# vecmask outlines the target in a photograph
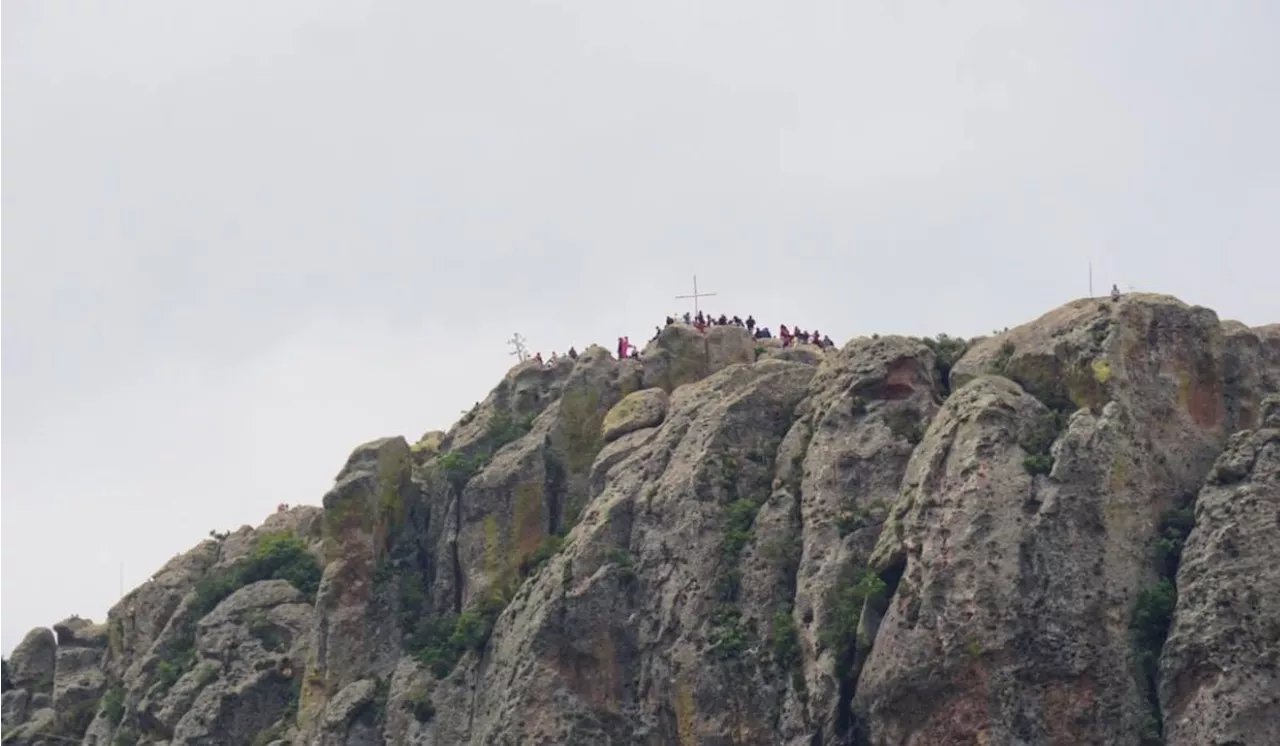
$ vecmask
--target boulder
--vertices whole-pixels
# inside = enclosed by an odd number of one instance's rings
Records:
[[[24,689],[31,693],[51,693],[54,681],[56,652],[57,646],[55,635],[49,628],[40,627],[30,630],[14,649],[9,658],[10,676],[13,686],[18,689]]]
[[[622,436],[643,428],[655,427],[661,424],[666,414],[669,398],[667,392],[659,388],[652,388],[630,393],[610,409],[603,422],[603,438],[606,443],[613,441]]]

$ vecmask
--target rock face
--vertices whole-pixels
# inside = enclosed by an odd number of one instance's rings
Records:
[[[743,328],[670,325],[634,360],[616,360],[600,346],[547,364],[521,363],[450,430],[376,440],[355,448],[322,504],[273,514],[260,526],[214,536],[170,562],[112,609],[103,625],[74,617],[30,633],[5,663],[3,706],[5,744],[477,744],[789,744],[1258,744],[1280,742],[1280,560],[1276,542],[1280,492],[1280,325],[1250,328],[1162,295],[1075,301],[1010,331],[976,341],[871,336],[828,350],[753,339]]]
[[[1280,421],[1262,429],[1234,434],[1196,501],[1195,526],[1187,540],[1177,578],[1177,603],[1160,670],[1160,699],[1165,718],[1165,741],[1172,746],[1211,743],[1280,743],[1280,547],[1276,540],[1280,527]]]
[[[637,430],[654,427],[661,424],[666,415],[669,403],[667,392],[661,389],[655,388],[630,393],[609,410],[602,424],[602,437],[606,444]]]

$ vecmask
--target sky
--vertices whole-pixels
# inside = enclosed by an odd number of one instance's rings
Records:
[[[1280,321],[1274,282],[1280,271],[1280,5],[1271,0],[1062,3],[1008,1],[649,0],[480,0],[464,3],[310,0],[118,3],[4,0],[2,29],[3,251],[2,646],[6,655],[27,631],[77,613],[100,620],[118,597],[210,532],[260,523],[279,503],[318,504],[353,447],[372,438],[447,428],[515,362],[505,341],[517,330],[543,354],[627,335],[643,341],[699,279],[706,309],[820,330],[839,342],[871,332],[974,335],[1023,322],[1071,299],[1111,287],[1169,293],[1253,325]]]

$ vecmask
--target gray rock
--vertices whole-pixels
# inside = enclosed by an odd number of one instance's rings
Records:
[[[12,728],[16,728],[27,719],[28,708],[30,703],[30,693],[24,689],[11,689],[3,693],[0,708],[2,715],[3,728],[6,732]]]
[[[1280,743],[1280,547],[1277,543],[1277,518],[1280,514],[1280,429],[1270,428],[1234,434],[1214,472],[1233,471],[1233,479],[1212,482],[1201,491],[1196,503],[1196,524],[1186,542],[1177,576],[1177,607],[1160,666],[1160,699],[1164,716],[1164,738],[1169,746],[1236,743],[1247,744]]]
[[[702,331],[686,324],[673,324],[665,327],[656,339],[649,343],[641,355],[644,388],[660,388],[672,393],[679,386],[698,381],[732,364],[753,362],[756,358],[756,343],[745,329],[732,326],[714,326]]]
[[[1276,436],[1280,415],[1280,325],[1248,327],[1166,296],[1130,294],[1119,301],[1078,300],[994,337],[974,339],[951,369],[919,340],[888,336],[855,339],[838,350],[752,339],[742,328],[668,326],[637,359],[619,360],[597,345],[573,359],[518,364],[450,430],[430,432],[411,448],[402,438],[383,438],[354,448],[320,507],[294,507],[211,539],[176,557],[112,609],[104,626],[74,617],[34,633],[13,653],[14,687],[4,692],[5,744],[413,744],[771,744],[1078,743],[1126,745],[1154,736],[1162,712],[1167,743],[1267,743],[1277,740],[1275,589]],[[1129,627],[1139,597],[1168,570],[1160,517],[1199,492],[1197,516],[1178,575],[1178,601],[1161,661],[1158,702],[1131,664],[1137,655]],[[282,579],[232,588],[266,536],[281,531],[300,537],[325,567],[315,602]]]
[[[105,648],[108,643],[108,632],[106,624],[95,624],[91,621],[74,615],[52,626],[58,643],[60,647],[86,647]]]
[[[659,426],[666,414],[669,400],[667,392],[658,388],[652,388],[630,393],[609,410],[603,422],[603,441],[608,443],[637,430]]]
[[[28,690],[33,693],[51,693],[54,681],[56,645],[54,633],[48,628],[41,627],[30,630],[11,653],[9,660],[11,680],[15,688]]]

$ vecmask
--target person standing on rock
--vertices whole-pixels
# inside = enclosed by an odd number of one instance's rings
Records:
[[[1117,301],[1122,296],[1116,284],[1113,284],[1110,295],[1112,301]]]

